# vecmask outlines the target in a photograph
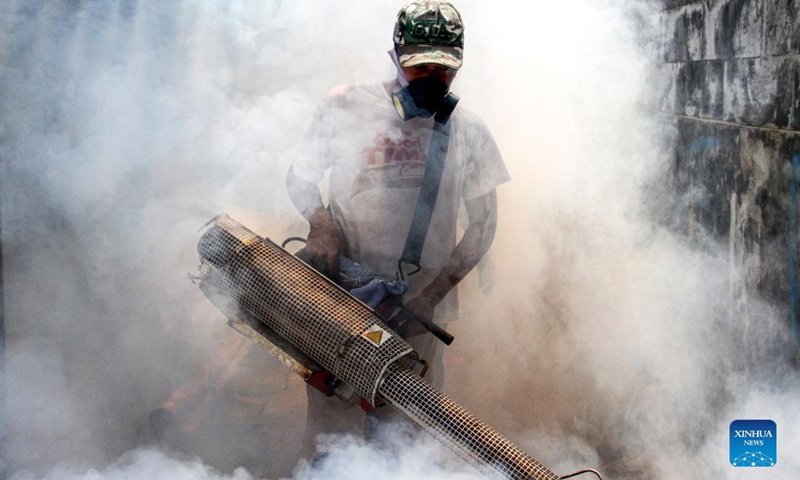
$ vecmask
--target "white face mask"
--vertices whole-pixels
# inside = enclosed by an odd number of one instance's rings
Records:
[[[387,52],[395,65],[397,69],[397,80],[401,87],[403,88],[407,87],[409,83],[407,79],[399,62],[395,49],[392,49]]]

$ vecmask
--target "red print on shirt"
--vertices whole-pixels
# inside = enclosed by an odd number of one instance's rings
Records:
[[[377,135],[374,140],[373,145],[365,150],[367,158],[366,164],[369,166],[375,166],[399,162],[424,162],[426,155],[422,137],[419,133],[403,130],[401,138],[393,139],[387,135],[382,133]]]
[[[393,138],[383,133],[376,135],[372,146],[364,149],[365,165],[354,181],[351,191],[351,198],[364,191],[383,188],[416,188],[420,186],[424,170],[427,155],[426,146],[421,132],[403,130],[399,138]]]

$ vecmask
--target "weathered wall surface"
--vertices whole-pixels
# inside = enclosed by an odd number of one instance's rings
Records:
[[[731,268],[731,293],[742,308],[732,316],[734,321],[749,322],[747,294],[754,289],[774,303],[786,320],[785,342],[797,345],[797,326],[800,307],[798,281],[798,180],[800,170],[800,0],[664,0],[661,15],[661,54],[658,77],[662,83],[658,108],[676,124],[677,140],[673,168],[675,186],[682,194],[682,203],[676,211],[678,225],[690,235],[710,234],[713,240],[728,243]]]

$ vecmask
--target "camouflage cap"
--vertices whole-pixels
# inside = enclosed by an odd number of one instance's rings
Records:
[[[398,14],[394,32],[394,39],[395,47],[400,64],[404,67],[409,67],[428,63],[432,63],[455,69],[460,69],[463,60],[464,28],[461,15],[451,3],[445,1],[431,0],[415,0],[402,7]]]

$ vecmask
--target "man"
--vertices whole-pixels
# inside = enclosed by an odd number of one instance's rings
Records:
[[[441,325],[459,316],[456,286],[487,252],[495,232],[497,213],[495,186],[510,179],[492,136],[478,117],[462,108],[453,109],[458,100],[448,90],[462,64],[464,31],[460,13],[448,1],[418,0],[405,5],[398,14],[394,32],[394,49],[389,53],[398,69],[395,81],[336,87],[319,106],[311,127],[288,174],[287,185],[291,200],[311,225],[304,254],[311,265],[332,278],[336,278],[340,254],[389,279],[405,273],[399,261],[411,244],[422,245],[418,273],[406,277],[411,287],[404,303],[418,314]],[[311,449],[316,433],[352,430],[358,425],[358,410],[311,391],[305,445]],[[408,332],[407,340],[432,366],[427,377],[437,384],[436,358],[437,338],[419,329]],[[455,244],[459,206],[463,200],[469,223],[459,243]],[[330,168],[328,189],[329,207],[324,207],[318,184]],[[423,201],[420,192],[427,170],[439,185],[422,189],[428,199],[432,190],[436,199]],[[419,214],[426,206],[433,211]]]

